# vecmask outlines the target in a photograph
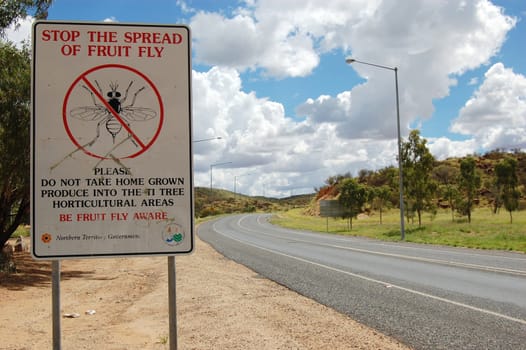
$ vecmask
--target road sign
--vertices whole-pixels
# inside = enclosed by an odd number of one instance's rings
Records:
[[[108,23],[37,21],[33,27],[32,128],[31,201],[32,253],[36,259],[51,259],[145,255],[174,255],[191,252],[194,244],[193,223],[193,191],[191,141],[191,91],[190,32],[187,26]]]
[[[345,213],[345,208],[341,206],[341,205],[338,200],[320,200],[319,202],[320,216],[323,217],[340,217],[344,215]]]

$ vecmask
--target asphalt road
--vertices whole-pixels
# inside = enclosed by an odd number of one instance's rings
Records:
[[[462,249],[405,243],[391,243],[359,238],[284,229],[268,223],[269,215],[251,214],[230,216],[201,224],[198,228],[200,238],[209,243],[222,254],[249,267],[261,275],[341,312],[356,320],[395,338],[416,349],[526,349],[526,255],[508,252]]]

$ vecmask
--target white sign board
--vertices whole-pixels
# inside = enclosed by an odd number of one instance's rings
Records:
[[[172,255],[193,251],[193,192],[191,138],[191,91],[190,32],[188,27],[179,25],[145,25],[137,24],[37,21],[33,27],[31,202],[32,252],[35,259],[50,259],[142,255]]]

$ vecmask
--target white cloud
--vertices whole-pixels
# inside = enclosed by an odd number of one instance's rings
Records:
[[[235,69],[215,67],[206,72],[194,72],[193,76],[194,114],[194,135],[196,139],[200,139],[216,135],[221,136],[222,140],[215,142],[215,148],[196,148],[196,155],[200,161],[196,170],[201,171],[206,171],[210,164],[227,161],[233,163],[227,168],[243,168],[273,166],[272,163],[285,156],[290,145],[300,141],[301,136],[291,130],[297,127],[291,119],[285,118],[283,106],[278,103],[259,98],[253,93],[242,92],[240,75]],[[203,174],[200,181],[207,181]]]
[[[351,96],[350,92],[344,92],[333,98],[327,95],[320,96],[314,100],[310,98],[303,104],[297,107],[296,113],[301,116],[305,115],[310,117],[314,123],[342,123],[348,120],[351,107]]]
[[[453,141],[445,137],[438,138],[434,138],[428,139],[428,148],[435,158],[439,160],[443,160],[452,157],[462,157],[467,155],[474,154],[479,151],[478,145],[475,139],[470,139],[463,141]]]
[[[350,141],[338,137],[338,123],[319,123],[313,120],[297,121],[286,117],[283,107],[280,103],[257,97],[255,93],[243,91],[239,74],[235,69],[229,68],[212,67],[208,72],[193,72],[193,90],[194,108],[193,115],[195,140],[218,136],[223,139],[194,145],[197,186],[208,186],[210,181],[209,174],[211,164],[226,162],[232,162],[213,169],[213,185],[233,190],[234,177],[250,173],[249,179],[239,180],[237,190],[254,195],[263,193],[263,189],[270,195],[280,196],[298,193],[312,192],[314,187],[322,185],[324,180],[331,175],[344,173],[361,169],[376,169],[396,163],[396,142],[392,140],[386,141],[376,141],[363,138]],[[348,97],[348,92],[338,97],[345,101]]]
[[[514,73],[512,69],[507,68],[501,63],[495,63],[485,74],[484,82],[459,112],[459,116],[452,123],[451,130],[457,133],[474,136],[479,144],[486,150],[491,150],[497,148],[526,148],[526,79],[524,75]]]
[[[265,74],[279,78],[307,76],[319,64],[321,55],[328,50],[338,49],[349,50],[359,59],[399,68],[399,80],[402,127],[403,134],[407,134],[407,127],[420,119],[430,118],[434,111],[433,100],[447,96],[451,86],[456,84],[455,76],[486,63],[497,53],[506,38],[506,33],[516,24],[516,19],[504,15],[501,9],[486,0],[457,1],[431,1],[409,0],[398,2],[333,0],[322,3],[318,1],[293,1],[263,0],[254,3],[254,7],[237,11],[235,16],[228,17],[215,13],[199,13],[192,18],[197,61],[213,65],[229,66],[241,70],[262,68]],[[396,119],[393,114],[394,106],[393,72],[355,63],[352,68],[368,81],[352,90],[353,109],[341,103],[340,98],[314,97],[298,108],[299,112],[317,121],[325,118],[329,121],[348,116],[347,124],[343,123],[339,131],[340,136],[349,138],[358,136],[391,139],[396,126]],[[333,105],[333,114],[328,112],[329,105]]]
[[[196,61],[213,65],[230,66],[241,70],[262,67],[271,75],[279,77],[294,76],[304,76],[310,73],[319,62],[318,56],[313,52],[311,40],[303,34],[285,30],[282,35],[279,31],[279,23],[268,31],[252,17],[240,14],[232,18],[225,18],[219,14],[199,12],[192,20],[191,25],[195,34]]]
[[[19,49],[25,41],[29,45],[31,41],[31,32],[32,24],[35,18],[28,16],[25,18],[20,20],[16,23],[7,28],[5,33],[8,40],[14,43]]]
[[[343,46],[348,47],[348,34],[354,19],[358,19],[373,11],[376,1],[362,0],[357,1],[335,0],[324,3],[317,1],[285,1],[268,0],[254,2],[253,6],[236,10],[234,16],[228,17],[215,13],[200,12],[192,18],[190,25],[193,28],[196,52],[196,59],[200,62],[212,65],[228,65],[241,70],[261,68],[270,76],[281,78],[307,76],[320,62],[320,53]]]
[[[181,0],[176,0],[176,3],[179,7],[183,13],[193,13],[196,11],[192,8],[185,2],[187,1]]]
[[[463,7],[454,1],[425,1],[384,2],[373,16],[363,20],[352,30],[352,51],[355,58],[399,68],[400,108],[403,135],[407,133],[406,126],[431,117],[434,111],[433,100],[443,98],[449,94],[449,88],[456,83],[455,76],[486,63],[499,50],[505,39],[507,32],[515,25],[515,19],[503,15],[499,9],[487,1],[465,1]],[[392,114],[393,84],[393,76],[388,71],[355,63],[353,67],[359,74],[368,79],[366,83],[353,89],[353,107],[351,111],[351,119],[364,119],[369,121],[372,133],[378,132],[378,125],[386,122],[390,124],[380,131],[384,137],[389,137],[389,130],[396,128],[395,119],[384,117]],[[365,126],[361,133],[369,132]]]
[[[305,118],[299,122],[287,117],[280,103],[257,97],[254,92],[244,92],[238,72],[248,72],[277,78],[302,77],[311,74],[326,52],[333,50],[349,52],[357,59],[398,68],[402,136],[408,135],[408,127],[431,117],[434,111],[433,100],[446,97],[459,76],[489,62],[499,51],[516,20],[487,0],[449,1],[433,1],[407,0],[403,2],[373,1],[366,0],[298,1],[261,0],[251,1],[248,7],[236,9],[231,16],[217,13],[198,12],[191,20],[197,62],[216,66],[208,71],[194,74],[194,101],[196,125],[207,125],[202,134],[224,136],[224,141],[215,142],[215,147],[204,148],[197,155],[202,172],[198,176],[198,183],[208,181],[206,167],[216,161],[232,161],[240,172],[258,173],[252,176],[246,192],[256,194],[270,184],[283,190],[301,186],[312,188],[331,175],[364,169],[375,169],[396,164],[396,115],[393,71],[357,64],[352,66],[366,81],[350,90],[331,96],[327,95],[313,96],[295,108],[297,115]],[[460,156],[478,151],[481,139],[486,144],[495,144],[505,136],[509,139],[511,130],[493,130],[474,137],[466,141],[453,141],[443,138],[430,141],[430,148],[437,158]],[[217,174],[217,181],[228,187],[237,171],[228,166]],[[525,133],[518,128],[513,136]]]

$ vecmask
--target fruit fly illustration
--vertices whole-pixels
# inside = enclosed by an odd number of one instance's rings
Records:
[[[81,86],[90,93],[93,102],[93,106],[82,106],[71,109],[70,116],[77,119],[85,121],[98,121],[95,138],[87,144],[92,146],[100,136],[100,129],[103,124],[106,129],[111,135],[114,143],[116,137],[121,131],[123,127],[122,121],[129,127],[131,122],[151,120],[156,117],[157,113],[152,109],[144,107],[134,107],[137,96],[146,88],[144,86],[138,89],[133,95],[133,99],[129,105],[125,105],[129,91],[133,83],[132,79],[126,89],[123,98],[118,90],[119,86],[117,82],[109,82],[110,91],[107,92],[107,103],[111,108],[120,118],[122,122],[117,119],[100,100],[98,101],[94,93],[86,85]],[[101,96],[105,96],[97,80],[94,81]],[[138,147],[137,143],[131,138],[129,139]]]

